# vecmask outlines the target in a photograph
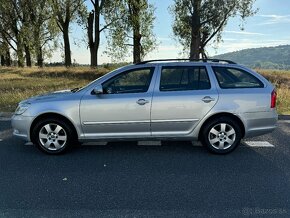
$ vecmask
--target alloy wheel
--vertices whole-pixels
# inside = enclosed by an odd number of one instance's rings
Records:
[[[59,150],[64,147],[67,141],[67,134],[63,127],[57,124],[51,123],[45,125],[40,129],[39,134],[39,140],[42,146],[51,151],[55,151]]]
[[[219,123],[211,128],[208,135],[208,139],[212,147],[219,150],[225,150],[229,148],[234,144],[236,137],[236,132],[234,128],[230,125],[226,123]]]

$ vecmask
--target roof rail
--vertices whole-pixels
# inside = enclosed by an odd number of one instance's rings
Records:
[[[157,59],[153,60],[148,60],[137,63],[135,64],[138,65],[154,62],[172,61],[181,61],[198,62],[215,62],[219,63],[224,62],[230,64],[237,64],[234,62],[229,60],[217,59]]]

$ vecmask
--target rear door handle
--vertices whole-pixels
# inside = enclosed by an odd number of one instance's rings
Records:
[[[206,103],[210,103],[211,101],[215,101],[215,99],[210,97],[211,96],[206,96],[201,100]]]
[[[144,105],[148,103],[149,103],[149,101],[144,99],[139,99],[136,103],[140,105]]]

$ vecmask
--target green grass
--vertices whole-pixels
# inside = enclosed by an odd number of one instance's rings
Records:
[[[15,110],[18,102],[32,96],[57,90],[70,89],[77,87],[81,87],[112,70],[114,68],[104,68],[92,69],[88,67],[65,68],[63,67],[50,67],[41,69],[37,68],[10,68],[2,67],[0,70],[0,112],[10,112]],[[259,72],[272,82],[276,87],[278,95],[277,106],[279,114],[290,114],[290,71],[268,70],[257,70]]]

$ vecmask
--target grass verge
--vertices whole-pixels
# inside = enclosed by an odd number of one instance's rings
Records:
[[[0,68],[0,111],[5,112],[10,112],[14,111],[19,101],[35,95],[41,94],[49,92],[58,90],[71,89],[77,87],[81,87],[85,85],[91,81],[103,75],[109,71],[109,69],[101,68],[97,70],[89,68],[90,67],[74,68],[55,67],[53,68],[46,68],[42,69],[36,68]]]

